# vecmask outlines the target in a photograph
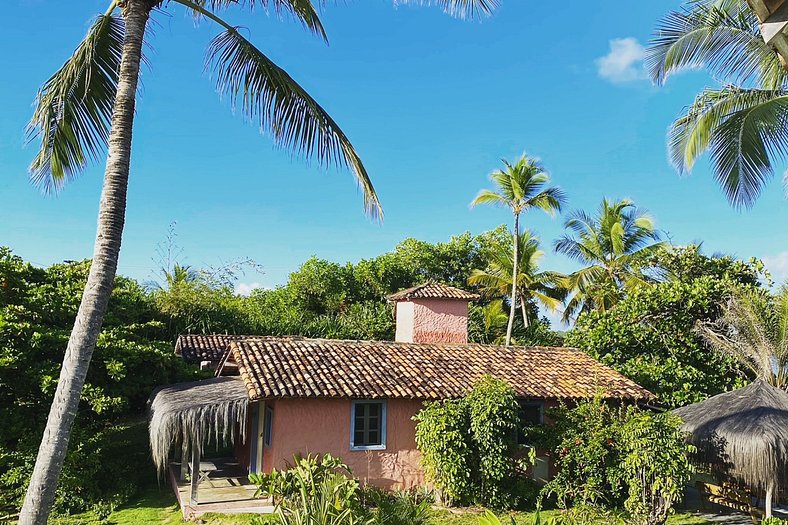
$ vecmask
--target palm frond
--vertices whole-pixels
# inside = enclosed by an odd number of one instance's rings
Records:
[[[530,206],[541,209],[551,216],[555,216],[556,213],[561,211],[563,205],[566,201],[566,194],[560,189],[556,187],[551,187],[542,191],[530,199]]]
[[[780,330],[779,326],[785,326],[788,313],[786,289],[782,289],[776,297],[763,295],[758,291],[740,291],[734,294],[724,306],[722,315],[717,321],[697,322],[695,330],[709,345],[718,351],[735,359],[758,377],[782,388],[788,387],[788,344],[785,339],[785,332]]]
[[[446,13],[456,18],[465,19],[465,18],[472,19],[488,16],[499,6],[499,0],[394,0],[394,4],[416,4],[429,6],[434,5],[442,9]]]
[[[371,217],[382,218],[382,209],[371,181],[361,160],[348,138],[326,111],[291,77],[244,37],[235,27],[231,27],[214,14],[189,0],[174,0],[221,24],[226,29],[212,40],[207,51],[206,67],[215,73],[218,93],[229,96],[235,106],[239,103],[245,115],[250,119],[259,123],[261,130],[269,132],[277,145],[308,159],[315,158],[321,165],[348,168],[354,175],[363,193],[365,210]]]
[[[675,121],[668,132],[669,154],[672,163],[679,173],[688,173],[692,168],[697,158],[705,152],[715,137],[718,128],[733,114],[785,95],[786,91],[776,91],[757,89],[747,89],[734,86],[726,86],[721,89],[707,89],[700,93],[684,115]]]
[[[724,81],[742,84],[756,80],[761,86],[774,89],[783,85],[786,75],[777,55],[761,38],[756,15],[740,1],[721,2],[690,2],[690,8],[669,13],[660,23],[648,49],[646,61],[653,80],[659,84],[663,83],[671,72],[704,67]]]
[[[281,16],[283,12],[288,12],[306,28],[327,42],[327,35],[323,26],[316,8],[311,0],[191,0],[203,9],[209,9],[215,12],[231,6],[252,9],[259,7],[267,11],[273,11],[277,16]],[[192,10],[196,17],[205,16],[198,10]]]
[[[112,109],[116,93],[124,34],[124,25],[121,18],[107,14],[97,17],[86,37],[67,61],[42,87],[38,93],[34,114],[28,126],[28,140],[41,138],[41,146],[30,167],[31,177],[34,183],[48,191],[56,190],[79,173],[89,161],[97,161],[102,157],[107,145],[111,123]]]
[[[509,207],[509,201],[501,195],[490,190],[485,189],[480,191],[480,192],[469,205],[472,207],[485,204],[490,204],[501,207]]]
[[[788,148],[788,95],[781,95],[738,111],[728,116],[714,132],[710,148],[715,177],[732,206],[749,208],[753,206],[764,187],[774,174],[772,163],[773,158],[785,159]]]

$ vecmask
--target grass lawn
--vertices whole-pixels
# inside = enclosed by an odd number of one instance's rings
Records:
[[[467,511],[462,513],[444,510],[437,510],[432,513],[431,525],[478,525],[478,513]],[[677,514],[669,518],[668,525],[712,525],[711,522],[684,514]],[[518,512],[503,515],[506,518],[501,520],[504,525],[509,525],[509,520],[507,516],[511,516],[517,525],[532,525],[535,515],[531,513]],[[594,522],[599,525],[625,525],[627,523],[623,517],[617,517],[605,516]],[[551,510],[541,512],[542,522],[551,517],[560,515],[561,511]]]
[[[87,513],[50,520],[53,525],[98,525],[176,524],[182,522],[181,513],[172,494],[167,488],[150,488],[137,500],[116,510],[103,522],[94,513]],[[430,525],[478,525],[478,511],[461,511],[434,510],[431,514]],[[199,523],[210,525],[246,525],[250,523],[252,515],[230,515],[208,514],[200,519]],[[685,515],[675,515],[668,520],[669,525],[709,525],[709,522]],[[518,525],[531,525],[534,517],[533,513],[511,513]],[[597,522],[601,525],[626,525],[622,518],[616,522],[607,517]],[[544,511],[541,517],[546,518],[559,514],[559,511]],[[274,517],[268,518],[275,523]],[[507,519],[504,523],[509,524]]]

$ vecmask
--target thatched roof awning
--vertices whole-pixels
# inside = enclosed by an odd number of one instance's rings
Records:
[[[691,441],[698,449],[697,459],[721,476],[737,479],[755,489],[765,489],[770,484],[784,488],[788,488],[788,416],[788,394],[762,380],[758,380],[748,386],[738,390],[721,394],[675,411],[684,421],[683,429],[691,434]]]
[[[152,455],[155,463],[161,473],[165,470],[171,448],[174,444],[181,443],[186,451],[195,445],[199,447],[213,438],[218,444],[220,439],[232,441],[236,438],[236,426],[240,426],[240,438],[245,439],[245,422],[249,400],[246,388],[239,377],[217,377],[198,381],[175,384],[162,387],[154,391],[149,399],[150,413],[149,432]]]

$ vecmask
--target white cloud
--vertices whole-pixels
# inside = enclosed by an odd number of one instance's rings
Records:
[[[236,294],[243,296],[249,296],[253,290],[263,288],[262,284],[258,282],[251,283],[238,283],[235,288]]]
[[[646,49],[633,37],[612,39],[609,43],[610,49],[608,54],[596,60],[598,76],[614,83],[623,83],[647,79],[647,75],[644,64]]]
[[[762,260],[770,272],[775,283],[779,285],[788,280],[788,251],[784,251],[775,255],[762,257]]]

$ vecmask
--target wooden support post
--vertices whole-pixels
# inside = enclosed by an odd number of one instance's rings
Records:
[[[768,518],[772,517],[772,507],[774,492],[774,485],[771,480],[767,486],[766,494],[765,507],[765,517]]]
[[[190,504],[194,506],[198,505],[198,486],[200,478],[200,459],[201,451],[200,453],[199,430],[192,440],[192,459],[191,457],[192,465],[191,472],[190,495]]]
[[[180,468],[179,481],[185,481],[188,473],[188,463],[190,460],[188,453],[188,449],[186,440],[183,440],[181,448],[180,457]]]

